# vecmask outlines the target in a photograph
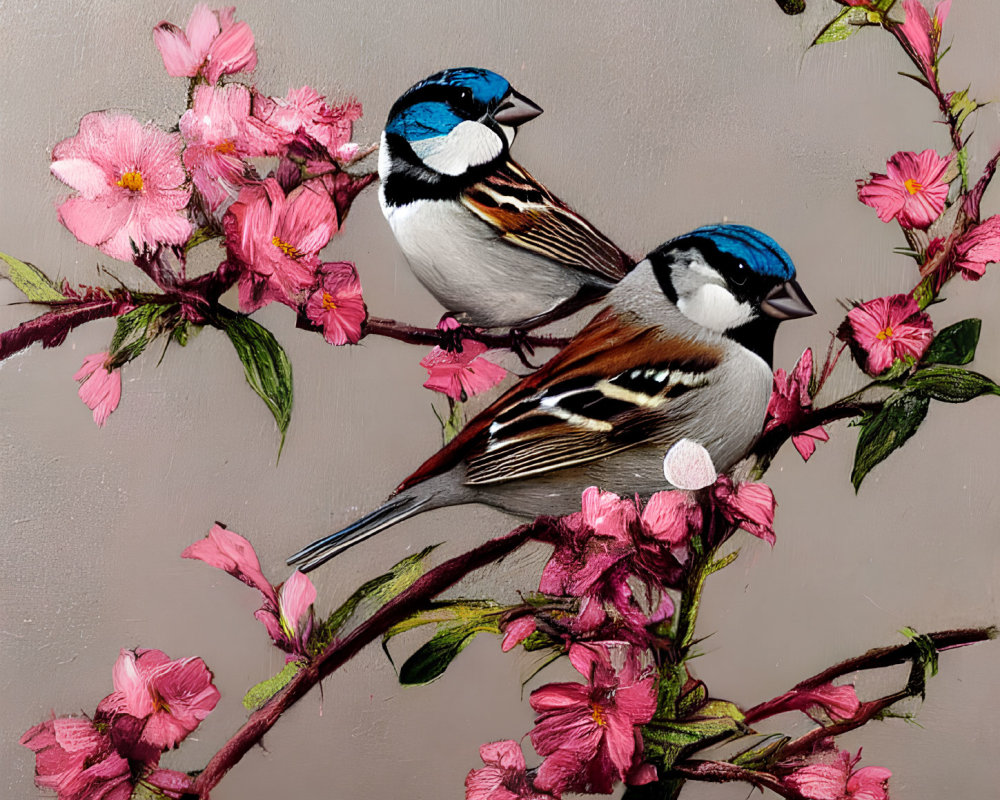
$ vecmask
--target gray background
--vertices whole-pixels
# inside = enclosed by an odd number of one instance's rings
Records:
[[[103,431],[94,426],[71,377],[87,354],[106,349],[115,323],[103,320],[79,329],[57,350],[30,349],[0,365],[0,513],[5,544],[0,564],[0,795],[34,798],[32,755],[15,741],[46,714],[90,712],[111,687],[111,668],[120,647],[156,646],[173,657],[200,654],[214,671],[223,700],[193,738],[162,763],[180,769],[199,768],[243,720],[242,691],[281,668],[282,659],[252,617],[257,595],[220,572],[177,556],[219,519],[255,542],[266,572],[277,582],[287,575],[282,559],[298,546],[370,509],[440,442],[417,348],[378,338],[338,350],[299,330],[286,307],[270,307],[256,316],[284,343],[296,370],[294,415],[280,465],[273,419],[243,382],[242,370],[225,338],[209,329],[156,364],[157,348],[126,368],[122,404]],[[480,65],[496,69],[547,112],[522,130],[514,154],[540,178],[627,249],[638,254],[696,225],[727,219],[755,225],[774,235],[792,255],[818,316],[782,328],[776,362],[789,368],[807,343],[821,353],[843,313],[838,301],[904,290],[913,283],[913,263],[891,252],[903,239],[855,199],[854,183],[898,149],[948,148],[930,95],[894,72],[910,67],[889,36],[867,29],[846,43],[804,51],[836,6],[827,0],[811,0],[807,14],[786,18],[771,0],[498,4],[485,1],[444,3],[244,2],[237,9],[258,36],[257,87],[275,95],[306,82],[335,98],[355,93],[366,107],[355,138],[375,141],[391,101],[412,82],[444,66]],[[856,434],[840,425],[807,466],[788,447],[767,477],[780,502],[776,548],[748,540],[738,563],[711,580],[699,631],[708,637],[694,668],[716,694],[752,706],[835,661],[894,640],[905,623],[925,631],[997,621],[997,398],[960,407],[933,406],[921,433],[854,495],[848,479]],[[382,651],[372,646],[295,708],[219,787],[216,800],[281,796],[458,798],[481,743],[528,732],[533,717],[518,683],[535,662],[525,654],[500,655],[496,639],[481,638],[429,688],[402,689]],[[184,25],[190,2],[0,2],[0,247],[74,283],[98,283],[97,262],[135,286],[136,271],[74,241],[54,215],[65,188],[47,174],[51,148],[90,110],[115,107],[169,127],[183,108],[186,82],[166,76],[149,31],[162,17]],[[865,762],[891,768],[893,797],[993,796],[1000,777],[998,651],[991,645],[945,654],[916,726],[895,720],[844,738],[843,746],[864,747]],[[471,506],[428,514],[352,551],[315,575],[325,612],[362,581],[428,543],[444,541],[442,558],[509,529],[514,522],[497,512]],[[412,278],[369,190],[326,255],[357,261],[371,312],[431,325],[442,311]],[[943,85],[992,100],[1000,91],[1000,5],[990,0],[957,0],[944,37],[956,45],[942,67]],[[988,317],[975,368],[1000,377],[1000,277],[993,266],[980,284],[955,283],[934,315],[939,326],[973,315]],[[512,598],[536,581],[545,551],[519,553],[470,588]],[[970,155],[977,169],[1000,143],[999,105],[980,114]],[[37,313],[2,284],[0,322],[7,329]],[[689,797],[743,798],[746,786],[690,786]],[[845,364],[832,388],[842,392],[858,378]],[[984,210],[1000,211],[1000,195],[991,189]],[[397,642],[398,657],[415,648],[418,637]]]

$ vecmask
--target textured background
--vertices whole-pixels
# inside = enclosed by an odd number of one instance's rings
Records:
[[[440,442],[416,348],[377,338],[341,350],[295,328],[288,309],[274,306],[257,316],[276,333],[295,365],[295,410],[280,465],[273,419],[247,385],[228,341],[210,329],[157,364],[157,347],[125,369],[122,405],[103,431],[94,426],[71,377],[85,355],[106,349],[115,323],[103,320],[76,330],[61,349],[30,348],[0,366],[0,795],[16,800],[35,797],[32,755],[15,741],[49,713],[90,712],[111,687],[111,668],[120,647],[146,646],[206,659],[224,696],[218,708],[166,766],[197,769],[242,721],[241,693],[282,666],[251,614],[258,597],[226,575],[177,556],[219,519],[255,542],[266,572],[280,581],[290,551],[372,507]],[[724,219],[752,224],[774,235],[792,255],[818,316],[782,327],[775,362],[789,368],[806,344],[822,351],[843,312],[838,301],[904,290],[914,282],[912,262],[891,252],[903,240],[855,200],[854,182],[899,149],[948,148],[929,94],[894,72],[910,67],[889,37],[867,29],[844,44],[805,49],[835,7],[829,0],[811,0],[807,14],[786,18],[771,0],[606,3],[328,2],[244,2],[237,10],[258,36],[257,87],[275,95],[307,82],[335,99],[356,93],[367,110],[355,138],[375,141],[392,100],[414,81],[444,66],[480,65],[496,69],[547,111],[517,139],[517,159],[627,249],[638,254],[691,227]],[[839,425],[807,466],[788,447],[767,476],[780,501],[776,548],[749,540],[738,563],[712,579],[699,628],[707,638],[694,668],[716,694],[751,706],[831,663],[893,640],[906,623],[925,631],[998,620],[998,402],[988,397],[959,408],[934,405],[920,434],[854,494],[848,479],[856,434]],[[297,706],[214,792],[217,800],[282,796],[458,798],[481,742],[525,734],[533,717],[518,684],[534,662],[525,654],[500,655],[497,640],[483,637],[466,650],[441,681],[425,688],[401,689],[383,652],[373,646]],[[97,263],[134,285],[136,271],[76,242],[54,217],[65,188],[47,174],[51,150],[90,109],[117,108],[170,127],[183,109],[186,83],[166,76],[149,32],[162,17],[184,25],[191,2],[0,2],[0,247],[74,283],[103,281]],[[920,800],[949,794],[991,796],[999,780],[1000,688],[995,644],[946,654],[915,726],[898,721],[872,726],[842,741],[893,771],[892,796]],[[429,542],[443,542],[442,558],[511,528],[513,520],[486,508],[470,507],[426,514],[314,573],[325,612],[362,581]],[[327,256],[357,261],[372,313],[431,325],[442,312],[409,274],[370,191],[360,197]],[[944,39],[955,44],[940,73],[945,86],[992,100],[1000,91],[1000,6],[992,0],[956,0]],[[939,326],[973,315],[988,317],[975,368],[1000,377],[1000,275],[993,269],[980,284],[953,283],[934,315]],[[475,587],[509,597],[531,587],[545,556],[539,549],[514,556]],[[977,169],[1000,143],[999,105],[981,113],[970,155]],[[0,284],[0,325],[6,329],[36,314],[8,284]],[[746,787],[691,786],[685,797],[743,798]],[[845,367],[833,389],[844,390],[858,377]],[[985,212],[1000,211],[996,189],[987,194]],[[403,657],[419,640],[400,640],[394,652]]]

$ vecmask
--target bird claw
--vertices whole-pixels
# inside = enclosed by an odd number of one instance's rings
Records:
[[[509,331],[510,343],[510,349],[519,359],[524,366],[533,370],[537,369],[539,365],[535,365],[530,362],[528,357],[535,355],[535,350],[528,338],[528,332],[522,329],[513,328]]]

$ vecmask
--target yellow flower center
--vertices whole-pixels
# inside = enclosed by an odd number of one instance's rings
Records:
[[[214,148],[217,153],[227,154],[234,153],[236,149],[232,140],[225,140],[217,145]]]
[[[597,702],[592,702],[590,706],[592,718],[599,727],[603,727],[607,725],[607,721],[604,715],[604,709]]]
[[[272,237],[272,243],[277,247],[287,256],[294,259],[300,259],[304,254],[292,245],[282,240],[276,235]]]
[[[137,171],[131,171],[123,174],[117,182],[117,185],[132,192],[138,192],[143,190],[144,186],[143,179],[141,173]]]
[[[325,292],[323,293],[322,304],[324,309],[329,310],[336,310],[337,306],[334,301],[333,297],[329,293]]]
[[[906,189],[910,195],[914,195],[923,189],[922,184],[914,179],[908,179],[904,181],[904,185]]]
[[[150,687],[150,691],[152,696],[152,701],[154,712],[165,711],[169,714],[170,712],[170,707],[164,699],[155,688]]]
[[[889,325],[886,328],[876,334],[876,338],[882,341],[892,338],[894,334],[893,330]]]

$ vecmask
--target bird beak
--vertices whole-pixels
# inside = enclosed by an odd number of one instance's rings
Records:
[[[515,127],[540,115],[543,111],[540,107],[527,98],[512,89],[492,116],[496,122],[506,126]]]
[[[805,317],[815,314],[815,310],[796,281],[791,279],[771,290],[761,303],[761,308],[766,314],[779,320],[784,320]]]

